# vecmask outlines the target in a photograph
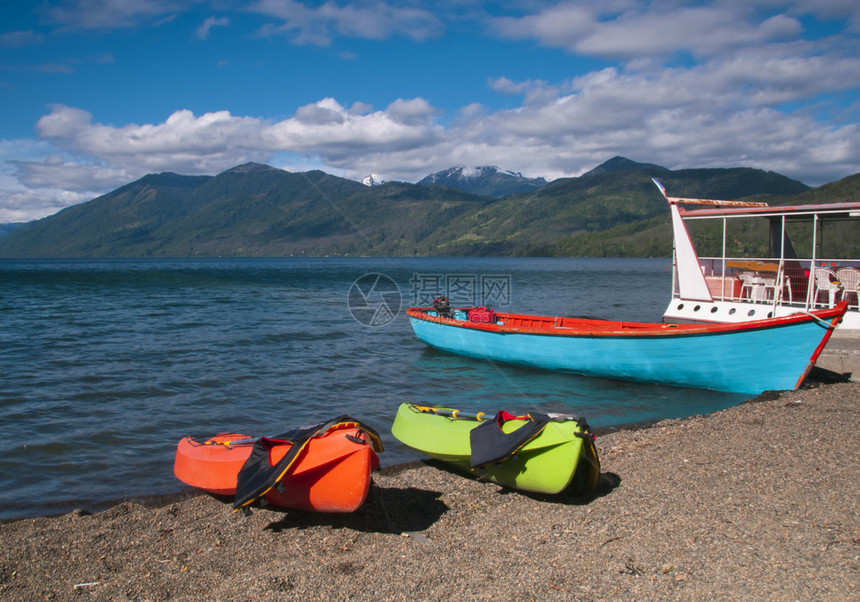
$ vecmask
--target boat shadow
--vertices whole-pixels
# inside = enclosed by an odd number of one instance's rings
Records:
[[[596,488],[592,491],[579,491],[571,487],[557,494],[545,494],[529,492],[498,485],[497,495],[520,495],[537,501],[575,506],[589,504],[594,500],[609,494],[621,484],[621,476],[611,472],[600,472]],[[426,459],[424,463],[435,468],[460,477],[480,482],[491,482],[463,471],[438,460]]]
[[[595,500],[607,495],[620,486],[621,481],[621,477],[615,473],[607,472],[601,472],[598,479],[598,483],[595,489],[591,491],[577,491],[569,489],[555,495],[534,493],[514,490],[508,488],[500,487],[499,494],[518,494],[538,501],[575,506],[587,505]]]
[[[424,531],[434,524],[448,511],[449,507],[441,500],[442,492],[412,487],[384,487],[374,484],[371,488],[367,500],[356,512],[341,514],[329,514],[282,508],[267,507],[268,510],[283,513],[282,518],[269,524],[266,528],[277,533],[287,530],[307,528],[317,526],[328,526],[336,529],[345,528],[368,533],[394,533],[398,534]]]
[[[337,529],[345,528],[367,533],[382,533],[409,534],[417,538],[424,531],[440,520],[450,509],[442,499],[443,492],[411,486],[407,487],[384,487],[374,482],[365,503],[355,512],[342,514],[329,514],[269,506],[266,510],[280,514],[281,518],[270,523],[266,529],[276,533],[297,529],[325,526]],[[519,495],[541,502],[574,506],[586,505],[610,493],[620,486],[621,476],[610,472],[600,472],[597,488],[592,491],[576,491],[571,488],[555,495],[526,492],[509,488],[499,485],[494,495]],[[465,479],[478,481],[482,479],[458,470],[440,461],[425,459],[422,463]]]

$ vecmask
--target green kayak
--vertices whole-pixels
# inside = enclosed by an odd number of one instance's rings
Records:
[[[392,427],[392,434],[404,444],[427,456],[451,464],[457,468],[507,487],[536,493],[555,494],[570,488],[577,490],[592,490],[596,488],[600,467],[593,436],[584,420],[566,416],[535,414],[516,417],[506,413],[469,415],[448,408],[402,403],[399,408]]]

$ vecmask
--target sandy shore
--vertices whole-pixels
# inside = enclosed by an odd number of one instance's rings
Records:
[[[127,502],[95,515],[80,511],[57,517],[19,520],[1,525],[0,596],[3,600],[63,599],[134,600],[420,599],[707,600],[860,600],[860,383],[825,384],[779,395],[767,394],[743,405],[708,416],[666,421],[642,430],[619,431],[597,438],[602,463],[601,488],[595,495],[544,499],[506,490],[421,463],[388,469],[375,476],[372,494],[365,506],[353,515],[331,516],[265,509],[246,516],[231,513],[229,504],[206,495],[169,500],[155,506]]]

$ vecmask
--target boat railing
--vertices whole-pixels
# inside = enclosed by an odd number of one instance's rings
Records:
[[[795,259],[736,257],[699,257],[699,263],[712,297],[717,301],[737,301],[815,309],[834,306],[839,300],[846,299],[851,309],[860,309],[860,260],[840,259]],[[678,295],[676,279],[676,295]]]

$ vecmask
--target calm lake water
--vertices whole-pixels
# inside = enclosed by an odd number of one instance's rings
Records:
[[[347,413],[368,423],[381,433],[386,450],[380,457],[384,466],[419,458],[390,435],[390,424],[400,402],[439,403],[468,410],[559,411],[583,415],[595,428],[716,411],[741,402],[745,396],[707,391],[627,383],[502,366],[432,351],[414,338],[404,310],[408,305],[425,304],[435,294],[446,293],[454,303],[485,305],[516,312],[659,321],[670,296],[669,259],[277,259],[0,261],[0,408],[5,432],[0,445],[0,518],[56,513],[130,497],[187,491],[171,472],[176,444],[182,436],[232,431],[262,436]]]

